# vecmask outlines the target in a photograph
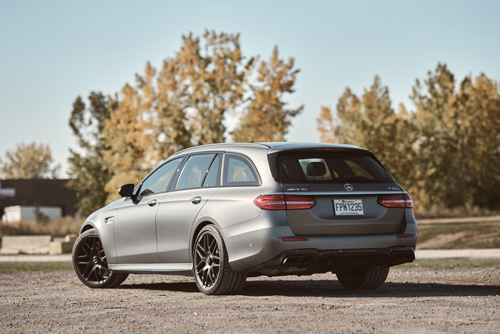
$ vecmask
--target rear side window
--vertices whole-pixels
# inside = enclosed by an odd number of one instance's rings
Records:
[[[258,177],[252,166],[248,160],[242,157],[234,155],[226,154],[224,163],[224,167],[223,186],[252,186],[260,184]]]
[[[368,154],[363,152],[320,152],[309,151],[305,152],[283,153],[279,155],[277,162],[280,182],[285,183],[322,183],[361,182],[392,182],[392,179],[382,166]]]
[[[215,154],[204,154],[198,155],[190,156],[183,168],[178,181],[174,190],[191,189],[201,187],[202,183],[213,160],[214,160]]]
[[[215,187],[219,185],[220,185],[220,163],[222,159],[222,155],[218,154],[212,163],[206,177],[204,182],[203,183],[203,187]]]

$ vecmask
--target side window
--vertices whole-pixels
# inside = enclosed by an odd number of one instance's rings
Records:
[[[259,185],[259,181],[257,176],[254,170],[247,160],[241,157],[227,154],[225,159],[224,168],[223,186],[246,186]]]
[[[212,163],[203,184],[203,187],[211,187],[218,186],[220,183],[220,166],[222,154],[218,154]]]
[[[179,179],[175,188],[175,190],[189,189],[201,187],[202,183],[205,178],[208,169],[214,158],[215,154],[205,154],[201,155],[194,155],[189,158],[181,172]]]
[[[142,184],[139,196],[143,196],[155,193],[160,193],[166,191],[170,181],[180,163],[182,159],[177,159],[167,163],[162,166],[146,179]]]

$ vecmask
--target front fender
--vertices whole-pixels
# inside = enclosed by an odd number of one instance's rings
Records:
[[[94,228],[97,232],[101,241],[109,264],[114,264],[118,263],[117,261],[115,244],[114,231],[114,217],[116,213],[116,209],[98,211],[89,216],[83,224],[80,230],[80,234],[89,229]]]

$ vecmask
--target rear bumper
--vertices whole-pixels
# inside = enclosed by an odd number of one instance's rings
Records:
[[[310,274],[318,272],[335,272],[346,271],[356,269],[364,269],[369,270],[384,267],[388,267],[414,261],[415,257],[414,248],[410,247],[395,247],[388,249],[339,250],[317,250],[313,249],[307,250],[303,249],[286,251],[273,259],[253,269],[264,274],[289,274],[294,271],[299,274]]]
[[[296,267],[305,268],[310,271],[317,272],[339,270],[350,270],[354,268],[385,267],[413,261],[417,238],[417,228],[413,215],[407,217],[405,228],[401,233],[389,235],[357,235],[335,236],[300,236],[308,240],[300,241],[284,241],[283,239],[294,237],[287,220],[286,214],[276,211],[264,211],[257,219],[223,229],[223,235],[229,254],[229,263],[234,271],[258,272],[273,275],[279,275],[275,270],[272,274],[268,269],[288,269],[289,274],[295,274],[289,271]]]

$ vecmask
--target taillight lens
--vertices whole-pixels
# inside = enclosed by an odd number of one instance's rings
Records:
[[[283,195],[261,195],[254,200],[254,204],[258,207],[263,210],[282,210],[287,209],[287,210],[310,209],[316,205],[315,199],[307,196]]]
[[[254,204],[258,207],[263,210],[282,210],[286,209],[284,197],[283,195],[261,195],[254,200]]]
[[[285,199],[286,207],[287,210],[302,209],[309,209],[315,206],[317,204],[316,203],[315,199],[307,196],[297,196],[285,195]]]
[[[385,195],[378,196],[378,203],[383,206],[385,207],[394,208],[413,208],[413,203],[411,197],[406,193],[403,194]]]

